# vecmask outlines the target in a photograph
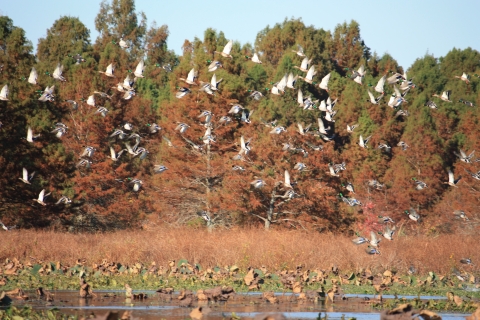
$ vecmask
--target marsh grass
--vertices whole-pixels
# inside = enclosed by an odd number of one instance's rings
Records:
[[[388,269],[404,274],[412,264],[421,273],[432,271],[442,274],[450,273],[453,266],[470,272],[477,267],[460,265],[459,260],[464,257],[469,257],[475,262],[480,262],[479,235],[465,237],[457,235],[443,235],[435,237],[398,235],[393,242],[383,239],[380,245],[381,255],[371,256],[365,253],[366,246],[357,246],[352,243],[350,237],[340,235],[280,230],[266,231],[258,229],[245,229],[215,230],[212,234],[204,230],[188,228],[159,228],[137,231],[120,231],[112,233],[86,234],[74,234],[49,231],[21,230],[1,233],[0,259],[17,258],[22,261],[32,258],[45,261],[58,261],[72,266],[78,258],[86,258],[88,265],[99,262],[103,259],[128,264],[136,262],[149,263],[155,261],[158,266],[162,265],[166,266],[170,260],[186,259],[191,263],[197,263],[204,267],[236,265],[245,270],[249,266],[264,266],[273,271],[292,268],[301,264],[310,269],[316,268],[329,269],[334,265],[345,271],[356,271],[369,268],[375,273]]]

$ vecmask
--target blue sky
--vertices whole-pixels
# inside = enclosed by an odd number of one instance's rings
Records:
[[[427,52],[437,57],[443,56],[454,47],[462,49],[470,47],[480,51],[480,38],[478,24],[480,5],[480,0],[437,1],[425,0],[410,0],[396,1],[382,0],[360,1],[356,0],[314,1],[299,0],[295,1],[261,1],[243,0],[239,1],[209,2],[189,0],[180,1],[136,0],[137,11],[145,11],[149,26],[154,20],[159,25],[167,24],[170,31],[168,47],[179,54],[185,38],[191,40],[196,36],[202,39],[204,30],[210,27],[224,32],[227,38],[241,43],[254,42],[258,32],[268,25],[272,26],[286,18],[301,18],[305,24],[333,31],[336,25],[354,19],[360,24],[362,38],[369,47],[380,55],[388,52],[406,69],[418,58],[424,56]],[[15,25],[25,29],[28,37],[36,47],[38,39],[46,35],[46,30],[52,26],[54,21],[63,15],[76,16],[90,29],[93,43],[97,35],[94,25],[94,19],[99,10],[100,0],[65,1],[43,0],[3,1],[0,13],[13,19]]]

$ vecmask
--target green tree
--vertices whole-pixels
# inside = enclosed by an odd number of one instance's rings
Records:
[[[90,30],[76,17],[64,16],[54,22],[53,26],[47,30],[47,37],[39,39],[37,50],[37,56],[40,61],[50,60],[53,61],[62,61],[66,55],[70,55],[81,54],[88,51],[91,51],[90,44]]]
[[[95,28],[100,34],[97,40],[96,44],[103,47],[109,42],[113,41],[118,43],[121,37],[130,44],[131,56],[135,59],[143,55],[147,31],[147,19],[145,13],[141,12],[135,12],[135,0],[112,0],[110,4],[107,0],[103,0],[100,5],[100,10],[95,19]]]

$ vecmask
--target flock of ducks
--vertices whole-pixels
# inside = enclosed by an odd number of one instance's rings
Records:
[[[125,150],[134,157],[138,156],[141,160],[145,159],[149,152],[143,147],[139,146],[141,140],[141,136],[133,131],[133,125],[127,122],[121,128],[116,130],[108,137],[119,140],[125,140],[125,149],[116,152],[114,148],[110,146],[110,157],[112,161],[118,161]],[[130,100],[135,94],[135,83],[138,78],[143,78],[143,72],[145,68],[144,62],[142,59],[133,71],[129,70],[127,75],[124,81],[117,84],[113,89],[123,93],[122,100]],[[105,92],[94,91],[87,99],[80,99],[88,105],[96,108],[95,113],[105,118],[110,110],[98,104],[95,97],[99,96],[105,99],[113,98]],[[75,166],[78,168],[90,168],[92,162],[91,160],[96,150],[93,146],[84,146],[83,152],[80,155],[80,159]],[[47,86],[44,91],[36,91],[39,95],[38,100],[44,102],[55,102],[55,85]],[[53,73],[48,72],[44,73],[57,81],[64,82],[68,81],[63,75],[64,66],[58,63]],[[68,127],[64,124],[59,121],[51,132],[59,139],[68,132]],[[33,66],[28,77],[22,77],[21,80],[24,80],[33,85],[39,85],[38,80],[39,74]],[[46,199],[52,193],[42,189],[33,201],[43,206],[47,205]],[[21,177],[18,179],[26,184],[30,184],[35,175],[35,171],[29,174],[27,168],[23,168]],[[29,126],[27,129],[27,133],[24,139],[28,142],[33,144],[42,134],[34,134],[33,129]],[[131,185],[134,192],[139,191],[143,183],[140,179],[127,178],[127,183]],[[107,77],[114,78],[115,67],[113,63],[108,65],[105,72],[98,71]],[[0,100],[9,101],[9,90],[8,85],[4,85],[0,91]],[[55,205],[69,204],[73,201],[63,194],[55,203]],[[156,123],[151,124],[147,124],[149,134],[155,134],[161,129]],[[68,56],[72,58],[79,64],[86,60],[79,54]],[[72,106],[72,110],[77,110],[79,103],[73,100],[64,100]],[[168,168],[162,165],[155,165],[154,172],[159,173],[164,171]],[[125,49],[129,47],[122,38],[118,43],[121,48]],[[17,226],[7,227],[1,221],[0,224],[3,229],[9,231]],[[171,71],[171,67],[168,64],[161,67],[167,71]]]
[[[386,105],[397,111],[395,117],[405,117],[409,115],[407,110],[399,109],[408,101],[404,98],[410,90],[416,87],[406,74],[394,73],[389,76],[383,75],[372,89],[379,95],[374,95],[371,90],[367,88],[368,102],[374,105],[378,105],[385,95],[385,85],[393,85],[393,91]],[[297,124],[299,134],[303,136],[309,134],[320,137],[326,142],[334,140],[335,135],[331,130],[330,124],[336,122],[334,118],[337,112],[335,108],[337,100],[332,101],[330,97],[321,102],[304,97],[302,90],[297,89],[297,105],[305,110],[321,110],[324,115],[318,119],[318,127],[317,131],[311,130],[311,125]],[[306,74],[305,76],[295,75],[291,72],[286,74],[269,90],[272,95],[282,95],[288,87],[295,90],[295,83],[300,79],[312,85],[316,85],[314,77],[317,73],[311,59],[306,56],[302,47],[298,44],[298,50],[293,50],[302,60],[300,66],[293,67]],[[367,254],[381,254],[378,249],[380,241],[376,233],[372,231],[370,240],[360,236],[352,240],[356,244],[369,243],[366,250]],[[233,104],[227,115],[221,116],[221,122],[231,121],[229,114],[241,114],[240,122],[250,123],[251,111],[238,104]],[[386,239],[392,241],[396,228],[392,219],[388,217],[379,217],[381,222],[384,226],[384,231],[377,233]],[[286,190],[285,194],[280,198],[293,199],[296,195],[289,173],[286,169],[284,181],[280,183]],[[200,90],[212,95],[218,89],[218,84],[223,80],[217,81],[215,73],[210,83],[200,81]],[[251,148],[251,140],[245,141],[243,135],[240,139],[240,151],[232,160],[244,160]],[[352,70],[348,77],[361,86],[366,72],[363,65],[356,70]],[[328,174],[334,177],[339,177],[341,171],[346,170],[345,163],[339,164],[328,163]],[[286,131],[285,127],[277,125],[276,121],[270,122],[262,120],[263,124],[271,129],[268,133],[279,135]],[[467,156],[463,150],[454,154],[462,161],[468,163],[479,162],[480,158],[473,160],[474,150]],[[191,69],[186,79],[178,79],[190,85],[197,85],[196,80],[198,73],[195,69]],[[448,181],[443,183],[456,188],[462,176],[455,178],[453,171],[448,169]],[[340,193],[339,198],[351,207],[363,204],[352,196],[347,198]],[[331,74],[327,73],[318,84],[319,89],[329,92],[328,86]],[[364,137],[361,133],[357,143],[360,148],[368,149],[371,136]],[[419,221],[421,217],[414,208],[404,211],[410,220]],[[215,51],[224,57],[231,58],[232,41],[229,41],[222,52]],[[207,144],[215,139],[204,140],[212,135],[211,116],[205,124],[208,128],[203,140]],[[446,102],[451,102],[451,91],[445,91],[440,95],[434,93],[433,97],[437,97]],[[282,150],[293,150],[304,153],[305,157],[309,154],[303,148],[295,148],[288,143],[284,143]],[[422,190],[428,187],[425,182],[412,178],[416,190]],[[252,188],[261,188],[267,185],[263,179],[256,179],[251,182]],[[177,98],[182,98],[191,92],[190,87],[182,87],[177,93]],[[369,186],[381,191],[384,185],[375,180],[369,180]],[[387,153],[391,153],[392,147],[385,143],[380,143],[377,147]],[[209,73],[222,65],[221,61],[213,61],[208,68]],[[292,169],[300,171],[306,170],[307,166],[299,161]],[[262,92],[255,91],[249,97],[259,101],[263,96]],[[464,72],[461,76],[455,76],[469,85],[470,77]],[[405,141],[400,141],[397,145],[402,151],[406,151],[409,146]],[[348,182],[345,187],[350,194],[355,194],[353,183]],[[438,109],[437,104],[430,99],[425,105],[432,109]],[[468,221],[464,212],[456,210],[454,215]],[[347,125],[347,132],[352,133],[358,126],[357,124]],[[474,178],[480,181],[480,171],[476,173],[466,170]],[[256,63],[262,63],[256,54],[250,59]],[[309,145],[313,150],[322,150],[322,145],[317,146]],[[235,164],[232,169],[244,171],[243,167]],[[473,103],[460,99],[460,102],[473,107]],[[179,133],[184,133],[188,126],[185,125]]]
[[[331,125],[335,122],[337,99],[333,100],[329,97],[321,102],[305,96],[301,89],[296,89],[295,85],[300,79],[328,93],[331,73],[324,75],[317,85],[314,78],[317,74],[311,59],[307,57],[302,47],[298,44],[298,49],[293,51],[302,59],[299,66],[293,66],[305,76],[287,73],[269,89],[271,94],[280,96],[288,89],[297,90],[297,105],[304,110],[320,110],[322,115],[317,121],[318,129],[312,130],[311,125],[297,124],[299,135],[313,135],[319,137],[326,142],[333,141],[336,137]],[[381,77],[373,88],[375,94],[367,88],[368,102],[377,106],[385,96],[385,85],[393,85],[393,92],[390,96],[387,105],[393,109],[397,110],[396,117],[405,117],[409,115],[408,111],[400,108],[407,102],[405,98],[408,92],[416,87],[406,74],[394,73],[389,76],[385,75]],[[143,160],[149,155],[148,150],[140,146],[141,136],[133,131],[133,125],[127,122],[121,129],[117,129],[108,137],[124,143],[125,148],[116,151],[114,147],[110,147],[110,157],[112,161],[118,161],[125,151],[133,157],[138,157]],[[193,68],[188,73],[187,77],[178,79],[189,86],[181,86],[175,95],[179,100],[191,93],[194,86],[201,92],[214,96],[218,91],[223,79],[217,79],[215,72],[208,82],[198,81],[198,71]],[[187,123],[179,122],[175,129],[192,148],[201,152],[205,146],[216,142],[214,120],[214,115],[208,110],[203,110],[199,116],[207,130],[201,139],[204,144],[197,144],[182,135],[191,127]],[[395,229],[393,220],[388,217],[380,217],[385,231],[376,233],[372,231],[370,240],[360,236],[352,240],[357,245],[368,243],[367,254],[380,254],[378,248],[380,241],[376,234],[382,235],[386,240],[393,240]],[[135,83],[138,78],[144,78],[145,63],[142,59],[133,71],[129,70],[125,79],[112,88],[123,94],[122,99],[129,100],[135,96]],[[232,122],[234,118],[243,123],[250,124],[253,111],[237,103],[233,103],[229,110],[219,118],[218,125],[226,125]],[[106,99],[113,98],[106,93],[95,91],[86,99],[80,100],[97,109],[94,113],[106,117],[110,111],[97,103],[96,96]],[[284,180],[276,184],[285,188],[285,194],[278,197],[289,200],[296,196],[294,188],[295,184],[291,181],[289,171],[285,169]],[[239,152],[231,159],[242,161],[247,159],[252,146],[252,141],[241,136]],[[91,159],[96,150],[90,146],[85,146],[76,168],[89,168],[92,163]],[[344,187],[349,193],[349,198],[339,193],[339,199],[351,207],[363,204],[353,197],[355,193],[353,184],[349,182]],[[363,65],[356,70],[344,69],[351,72],[347,77],[362,86],[366,71]],[[269,134],[279,135],[288,130],[274,121],[266,121],[262,119],[262,124],[269,128]],[[55,85],[40,92],[39,102],[55,102]],[[328,163],[328,174],[333,177],[339,177],[341,172],[347,168],[345,163],[338,164]],[[479,162],[480,158],[473,159],[474,151],[467,155],[462,149],[454,154],[465,163]],[[45,73],[61,83],[67,81],[63,75],[63,66],[58,64],[53,73]],[[231,51],[234,42],[230,40],[221,51],[214,52],[225,59],[232,59]],[[58,122],[51,133],[60,139],[69,129],[65,124]],[[126,181],[135,193],[143,186],[143,180],[128,178]],[[446,184],[456,188],[462,176],[455,179],[453,171],[449,169]],[[104,71],[97,71],[108,78],[115,78],[115,66],[111,62]],[[34,201],[43,206],[48,205],[45,201],[50,194],[44,188]],[[371,136],[360,135],[357,143],[360,148],[368,149]],[[306,158],[309,152],[284,142],[282,150],[301,152]],[[30,174],[24,167],[20,179],[24,184],[30,184],[35,172]],[[214,60],[207,66],[208,72],[214,72],[224,66],[220,60]],[[28,78],[23,79],[37,86],[38,74],[33,66]],[[40,135],[33,132],[32,128],[28,127],[26,141],[32,144]],[[420,221],[420,215],[411,207],[406,213],[411,220]],[[442,101],[451,102],[451,91],[445,91],[441,95],[433,94]],[[9,89],[5,84],[0,91],[0,100],[8,101]],[[250,183],[253,188],[258,189],[267,185],[263,179],[256,179]],[[161,129],[156,123],[148,125],[148,134],[157,134]],[[380,191],[385,186],[376,180],[369,180],[369,186]],[[265,96],[261,92],[249,90],[252,100],[260,100]],[[422,190],[428,187],[426,183],[413,178],[416,190]],[[298,162],[291,169],[300,172],[308,169],[306,164]],[[391,153],[392,147],[383,142],[376,147],[387,153]],[[255,64],[263,64],[256,53],[251,56],[244,56]],[[165,165],[154,165],[154,173],[162,173],[168,169]],[[58,205],[72,203],[68,197],[63,196],[54,204]],[[130,47],[122,37],[117,43],[123,50]],[[455,77],[469,84],[470,78],[467,73]],[[306,143],[313,151],[321,151],[323,146]],[[353,124],[346,127],[347,133],[353,133],[359,125]],[[397,145],[404,152],[409,146],[405,141],[400,141]],[[425,105],[432,109],[438,109],[436,102],[430,100]],[[66,100],[75,111],[78,107],[78,101]],[[467,172],[473,178],[480,181],[480,172]],[[72,57],[78,64],[86,60],[78,54]],[[246,169],[239,164],[231,168],[236,171],[242,171]],[[172,147],[170,140],[165,136],[161,137]],[[171,71],[170,65],[164,65],[163,70]],[[464,104],[474,106],[472,102],[460,100]],[[468,219],[463,212],[455,215]],[[2,224],[4,229],[9,229]]]

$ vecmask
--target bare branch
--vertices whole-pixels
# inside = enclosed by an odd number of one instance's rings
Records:
[[[265,222],[267,221],[267,219],[259,215],[253,213],[249,213],[252,215],[257,217]]]
[[[305,230],[307,229],[299,222],[299,221],[291,219],[280,219],[281,222],[282,221],[291,221],[297,223]],[[276,220],[276,222],[279,221],[279,220]]]

